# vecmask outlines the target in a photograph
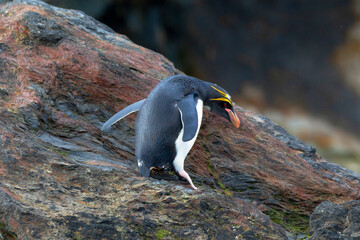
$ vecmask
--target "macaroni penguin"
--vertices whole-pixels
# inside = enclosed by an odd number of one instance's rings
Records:
[[[151,167],[161,168],[168,171],[174,170],[180,176],[185,178],[189,183],[193,189],[197,189],[194,185],[189,175],[184,169],[184,161],[188,153],[192,147],[197,137],[200,128],[204,106],[212,111],[228,120],[237,128],[241,125],[230,96],[224,89],[215,84],[209,83],[193,77],[182,75],[175,75],[167,78],[160,82],[147,97],[147,98],[130,105],[117,113],[104,123],[101,130],[106,131],[112,125],[126,116],[134,112],[139,111],[135,124],[136,138],[136,156],[139,169],[139,173],[143,176],[149,177]]]

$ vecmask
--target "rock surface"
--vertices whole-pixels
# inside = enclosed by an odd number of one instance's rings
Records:
[[[346,239],[351,239],[353,240],[360,239],[360,201],[359,200],[355,201],[346,202],[341,204],[337,204],[327,201],[322,203],[317,207],[313,213],[310,218],[310,227],[311,239],[316,240]]]
[[[194,181],[202,190],[194,191],[179,180],[169,181],[139,177],[134,154],[134,116],[128,117],[115,126],[110,134],[103,134],[99,129],[104,121],[115,112],[131,103],[144,98],[161,79],[180,72],[167,59],[156,53],[136,45],[124,36],[114,33],[111,29],[78,11],[60,9],[38,1],[26,0],[17,0],[0,7],[0,238],[11,239],[215,239],[293,239],[293,234],[307,233],[308,218],[315,207],[321,202],[327,200],[338,203],[360,198],[360,175],[328,162],[317,154],[315,149],[291,136],[282,128],[263,117],[238,107],[242,123],[241,129],[234,129],[231,124],[206,111],[199,136],[185,164]]]

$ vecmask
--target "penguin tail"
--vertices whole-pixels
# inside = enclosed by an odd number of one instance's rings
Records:
[[[107,130],[114,124],[123,118],[132,113],[140,110],[142,106],[146,99],[143,99],[128,106],[114,115],[104,123],[101,129],[101,131],[105,131]]]

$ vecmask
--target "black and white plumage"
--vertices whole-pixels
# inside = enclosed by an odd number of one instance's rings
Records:
[[[236,128],[240,126],[240,121],[233,107],[230,95],[222,88],[214,84],[200,80],[196,78],[182,75],[176,75],[167,78],[160,82],[148,96],[148,97],[127,107],[113,116],[103,125],[102,130],[108,130],[110,126],[129,114],[139,110],[135,125],[136,135],[136,156],[139,168],[139,171],[142,176],[149,176],[151,167],[162,168],[166,170],[174,170],[179,175],[187,179],[192,188],[196,189],[187,173],[184,169],[184,161],[188,153],[192,147],[197,137],[202,120],[203,106],[208,106],[211,111],[222,116],[232,122]]]

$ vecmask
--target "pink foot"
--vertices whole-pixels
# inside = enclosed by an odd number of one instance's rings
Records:
[[[197,189],[194,185],[190,177],[186,171],[184,170],[182,170],[178,172],[178,174],[186,179],[194,190],[198,190]]]

